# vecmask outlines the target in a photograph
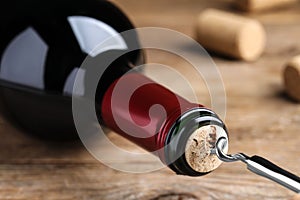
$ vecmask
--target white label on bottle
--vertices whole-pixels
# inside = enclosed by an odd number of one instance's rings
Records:
[[[120,34],[108,25],[100,21],[93,18],[82,16],[72,16],[67,18],[77,39],[81,48],[81,50],[93,57],[97,56],[97,55],[106,51],[115,49],[120,50],[125,50],[128,48],[125,41]]]
[[[44,68],[48,47],[47,45],[33,28],[29,27],[21,33],[15,37],[5,50],[1,61],[0,74],[0,79],[19,84],[25,85],[36,88],[40,89],[44,89]]]

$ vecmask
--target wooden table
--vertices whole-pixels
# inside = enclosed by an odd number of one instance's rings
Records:
[[[290,199],[293,193],[270,181],[252,174],[246,170],[242,163],[224,164],[214,172],[202,177],[193,178],[175,175],[172,171],[166,168],[155,172],[140,174],[127,173],[114,170],[102,164],[93,158],[79,142],[60,143],[43,141],[24,133],[0,116],[0,199],[128,199],[205,199]],[[250,155],[257,154],[265,157],[300,176],[300,105],[287,98],[283,91],[281,72],[288,59],[300,53],[300,3],[292,6],[274,11],[253,14],[249,16],[259,19],[265,26],[268,40],[265,52],[258,61],[250,63],[212,56],[220,71],[223,79],[227,97],[227,112],[225,120],[230,133],[230,152],[242,151]],[[234,11],[230,6],[230,1],[206,0],[162,0],[158,1],[140,0],[114,0],[128,15],[137,27],[154,26],[173,29],[194,38],[195,21],[197,14],[207,7],[211,7]],[[156,62],[170,66],[182,73],[190,80],[197,93],[197,97],[206,105],[210,105],[210,99],[206,88],[198,77],[191,71],[187,70],[188,63],[169,53],[159,51],[147,50],[147,62]],[[136,146],[126,141],[113,133],[109,133],[109,137],[119,145],[129,150],[137,150]],[[185,94],[183,88],[172,88],[181,94]],[[136,161],[137,166],[144,163]]]

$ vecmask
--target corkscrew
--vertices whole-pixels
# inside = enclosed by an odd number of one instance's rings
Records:
[[[255,155],[250,157],[243,153],[231,154],[226,154],[223,150],[225,146],[227,146],[228,141],[225,137],[221,137],[217,140],[215,148],[212,151],[212,153],[216,154],[221,161],[226,162],[232,162],[241,161],[247,164],[247,169],[256,174],[262,176],[271,180],[297,193],[300,193],[300,177],[297,176],[279,167],[273,163],[269,161],[264,158]]]

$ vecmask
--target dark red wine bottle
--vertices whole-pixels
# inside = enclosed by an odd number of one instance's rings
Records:
[[[77,134],[72,113],[72,96],[75,77],[81,72],[80,67],[86,58],[97,60],[97,67],[101,68],[101,59],[124,51],[132,46],[139,46],[139,41],[136,33],[132,34],[130,38],[123,37],[118,33],[135,28],[122,11],[109,2],[98,0],[53,0],[49,1],[29,0],[12,0],[0,6],[1,22],[0,31],[1,35],[0,46],[1,63],[0,68],[0,98],[6,108],[7,112],[22,128],[28,132],[44,138],[62,140],[76,138]],[[95,99],[90,99],[96,103],[95,109],[98,115],[99,122],[140,146],[151,152],[162,149],[157,155],[165,163],[177,173],[193,176],[202,175],[210,171],[198,171],[189,164],[184,154],[185,148],[190,136],[202,127],[210,125],[217,126],[226,133],[225,125],[214,112],[198,104],[191,103],[162,86],[156,83],[138,72],[127,73],[132,67],[144,63],[143,50],[135,50],[118,57],[105,71],[98,84]],[[114,45],[93,51],[97,45],[112,35],[118,35]],[[130,101],[129,111],[123,101],[128,87],[137,87]],[[165,109],[166,115],[162,115],[154,112],[150,119],[149,110],[153,105],[160,105]],[[112,95],[118,85],[124,86],[116,96]],[[84,89],[80,95],[85,96]],[[122,128],[117,121],[121,122]]]

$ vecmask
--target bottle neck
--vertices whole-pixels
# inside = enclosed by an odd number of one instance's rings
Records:
[[[162,161],[177,173],[189,175],[202,175],[206,173],[200,172],[190,166],[184,156],[184,150],[189,136],[200,127],[212,124],[220,127],[225,130],[225,126],[215,113],[205,108],[201,105],[192,103],[181,97],[159,84],[137,72],[131,72],[125,74],[120,78],[114,81],[108,88],[104,94],[101,105],[101,116],[104,124],[119,134],[159,157]]]
[[[136,72],[132,72],[124,75],[112,84],[105,93],[101,105],[101,114],[104,124],[123,136],[134,142],[145,149],[151,152],[156,152],[164,146],[164,142],[161,142],[161,138],[165,138],[166,131],[164,127],[168,124],[172,124],[182,113],[198,105],[189,102],[183,98],[175,94],[166,88],[156,83],[142,74]]]

